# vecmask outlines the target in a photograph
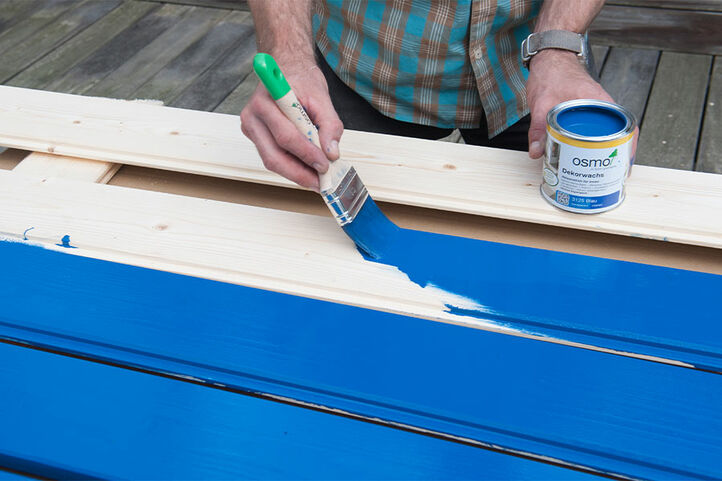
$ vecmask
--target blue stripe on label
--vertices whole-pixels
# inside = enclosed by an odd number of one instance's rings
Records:
[[[590,197],[573,195],[562,191],[557,191],[555,200],[560,204],[566,206],[579,209],[598,209],[614,205],[619,202],[621,191],[618,191],[607,195]]]

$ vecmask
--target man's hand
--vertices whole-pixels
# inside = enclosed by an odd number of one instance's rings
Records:
[[[582,98],[603,100],[613,102],[613,100],[600,84],[593,80],[586,70],[580,63],[575,53],[562,50],[549,49],[541,51],[532,58],[530,64],[530,72],[527,84],[527,98],[531,114],[531,122],[529,130],[529,156],[533,159],[538,158],[544,154],[546,135],[546,117],[549,110],[563,101]]]
[[[324,173],[328,170],[329,160],[336,160],[339,156],[339,143],[343,130],[343,125],[336,112],[329,96],[327,84],[321,70],[312,62],[283,62],[277,57],[278,63],[290,85],[312,120],[319,130],[319,137],[323,151],[308,141],[285,116],[272,99],[263,85],[259,85],[241,114],[241,130],[254,143],[266,168],[310,189],[319,190],[318,173]]]

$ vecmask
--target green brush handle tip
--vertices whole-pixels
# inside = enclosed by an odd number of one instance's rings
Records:
[[[274,100],[278,100],[288,93],[291,89],[280,68],[273,57],[266,53],[259,53],[254,56],[253,67],[255,72]]]

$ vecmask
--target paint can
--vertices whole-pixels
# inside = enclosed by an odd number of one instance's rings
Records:
[[[636,123],[633,115],[626,109],[616,104],[598,100],[581,99],[563,102],[550,110],[547,116],[547,139],[541,190],[543,197],[553,205],[566,211],[589,214],[607,211],[619,206],[625,198],[624,185],[633,161],[633,140]]]

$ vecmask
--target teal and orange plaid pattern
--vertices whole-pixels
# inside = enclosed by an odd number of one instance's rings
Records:
[[[541,0],[520,1],[457,0],[315,0],[313,26],[317,45],[331,67],[341,79],[382,113],[398,120],[441,127],[473,128],[479,126],[481,116],[485,111],[490,135],[496,135],[528,113],[525,92],[525,84],[528,73],[522,65],[520,50],[521,41],[531,32],[532,23],[540,8]]]

